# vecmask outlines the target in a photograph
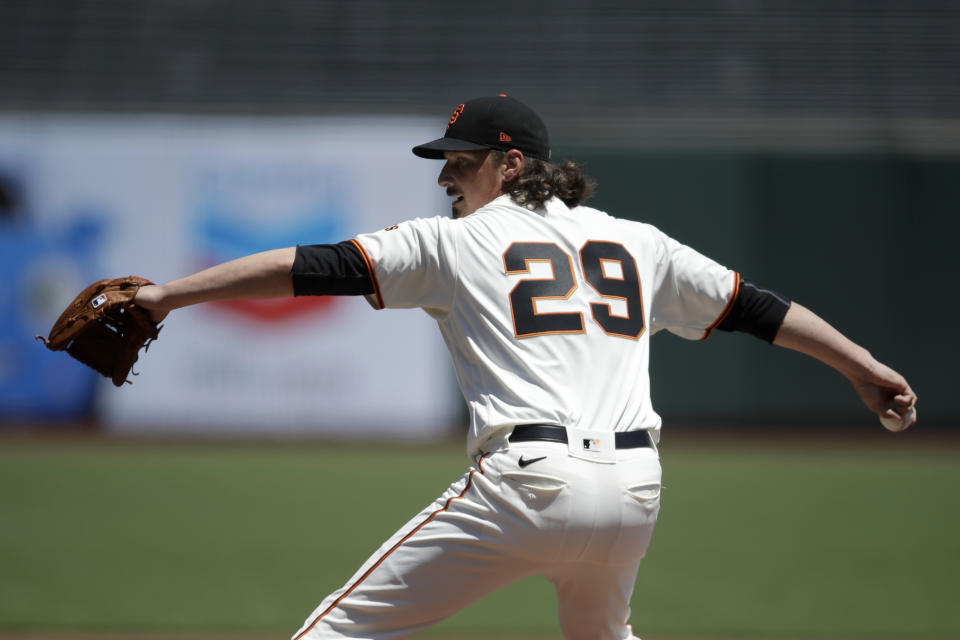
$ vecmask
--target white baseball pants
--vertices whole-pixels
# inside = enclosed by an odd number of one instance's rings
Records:
[[[570,457],[565,443],[523,442],[483,455],[461,479],[389,539],[359,570],[345,586],[328,596],[310,615],[293,640],[356,638],[375,640],[404,637],[440,621],[502,586],[535,574],[544,574],[556,587],[561,628],[567,640],[626,640],[634,638],[629,623],[629,603],[639,565],[649,544],[660,506],[661,466],[653,448],[617,450],[615,465]]]

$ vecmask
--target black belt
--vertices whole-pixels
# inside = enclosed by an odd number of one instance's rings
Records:
[[[562,426],[546,424],[523,424],[515,426],[512,433],[507,440],[511,442],[540,441],[568,443],[567,430]],[[620,449],[625,449],[645,447],[651,447],[651,441],[646,430],[635,430],[615,433],[615,448]]]

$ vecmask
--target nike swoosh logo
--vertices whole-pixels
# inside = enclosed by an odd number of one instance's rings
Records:
[[[535,458],[527,459],[521,456],[518,462],[519,466],[523,468],[533,463],[546,459],[547,456],[543,456]]]

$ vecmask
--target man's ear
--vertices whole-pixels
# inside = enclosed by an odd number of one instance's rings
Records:
[[[516,149],[510,149],[504,153],[503,168],[503,176],[504,182],[511,182],[521,175],[524,162],[524,156],[522,152]]]

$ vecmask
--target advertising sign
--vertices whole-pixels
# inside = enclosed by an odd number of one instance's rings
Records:
[[[441,163],[415,159],[409,148],[436,135],[434,123],[405,119],[229,119],[133,116],[119,119],[75,118],[0,120],[0,149],[17,143],[31,150],[31,158],[13,166],[30,167],[30,228],[53,253],[39,262],[47,266],[71,260],[79,265],[56,292],[61,308],[79,289],[76,285],[102,277],[133,274],[164,282],[254,252],[288,246],[336,242],[410,218],[445,214],[448,206],[435,180]],[[363,298],[305,297],[207,304],[176,311],[168,317],[158,342],[139,359],[133,384],[115,389],[108,381],[88,378],[86,395],[111,430],[119,432],[242,435],[392,435],[417,438],[445,430],[457,419],[459,402],[451,369],[436,324],[421,311],[374,311]],[[28,269],[5,251],[4,285],[26,282]],[[6,244],[19,244],[21,236],[4,235]],[[48,374],[67,381],[67,373]]]

